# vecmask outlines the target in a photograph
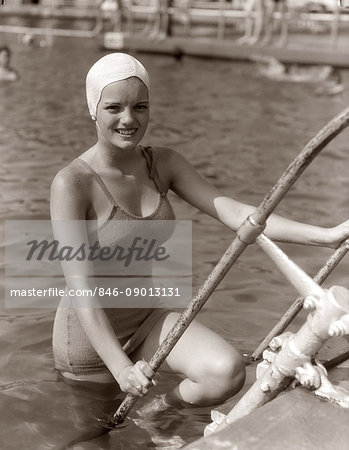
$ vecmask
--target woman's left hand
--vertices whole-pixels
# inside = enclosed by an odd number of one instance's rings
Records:
[[[341,242],[347,239],[348,239],[348,245],[349,243],[349,219],[341,224],[335,227],[328,229],[327,236],[327,238],[325,244],[326,245],[332,248],[334,248],[338,247]]]

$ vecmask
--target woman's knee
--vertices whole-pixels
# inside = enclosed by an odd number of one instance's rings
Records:
[[[244,362],[240,354],[233,349],[230,351],[218,356],[210,362],[207,376],[214,385],[216,390],[221,392],[221,396],[228,398],[240,391],[244,384],[246,375]]]

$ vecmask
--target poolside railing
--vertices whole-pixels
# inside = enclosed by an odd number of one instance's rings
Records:
[[[94,24],[90,30],[64,29],[48,27],[30,27],[0,24],[0,32],[16,33],[47,34],[49,28],[51,35],[90,38],[94,38],[104,31],[104,20],[111,20],[114,14],[119,14],[119,12],[105,11],[100,8],[100,2],[95,0],[42,0],[41,4],[34,5],[7,3],[1,9],[2,17],[11,16],[38,17],[46,19],[55,18],[93,19]],[[173,22],[183,24],[187,29],[198,24],[205,24],[217,27],[216,39],[224,39],[227,31],[227,27],[233,25],[239,27],[246,15],[245,10],[233,8],[224,0],[219,0],[215,2],[183,0],[174,0],[172,6],[168,8],[168,12]],[[337,45],[340,27],[349,23],[349,14],[342,14],[345,9],[338,7],[332,12],[321,13],[307,12],[291,8],[285,15],[286,21],[295,28],[300,27],[310,29],[318,24],[325,24],[329,31],[329,43],[334,49]],[[135,21],[150,20],[157,12],[157,6],[147,1],[135,1],[122,1],[122,13],[126,24],[125,28],[129,32],[133,33],[135,29]],[[275,11],[272,18],[277,22],[281,20],[281,12]]]

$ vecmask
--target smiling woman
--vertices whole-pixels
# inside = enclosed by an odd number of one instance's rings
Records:
[[[126,149],[138,144],[144,135],[149,121],[149,92],[150,82],[147,72],[138,61],[131,57],[126,60],[122,54],[113,54],[112,57],[103,58],[89,70],[86,81],[86,89],[88,105],[92,120],[96,121],[98,139],[102,141],[107,145],[114,145],[120,148]],[[111,71],[111,58],[118,67],[119,72]],[[105,64],[108,59],[109,65]]]
[[[189,162],[175,151],[162,147],[143,147],[140,143],[148,126],[149,116],[149,77],[141,63],[129,55],[114,53],[105,56],[94,64],[87,75],[86,88],[89,110],[96,127],[97,142],[57,174],[52,184],[51,195],[51,217],[56,238],[63,247],[75,246],[77,242],[88,244],[91,237],[87,222],[96,220],[97,226],[93,231],[102,247],[118,245],[125,235],[138,237],[146,220],[172,222],[175,217],[166,193],[171,190],[188,203],[216,219],[235,231],[255,208],[226,196],[200,176]],[[97,292],[84,299],[87,307],[77,307],[81,303],[73,295],[64,297],[55,317],[53,344],[56,367],[65,379],[103,383],[117,383],[122,391],[142,398],[155,383],[153,371],[147,362],[179,318],[179,314],[163,307],[123,307],[101,308],[97,290],[92,289],[94,267],[91,261],[84,260],[74,265],[74,274],[63,261],[62,265],[69,291]],[[194,320],[166,359],[164,368],[182,376],[182,380],[171,391],[156,399],[153,406],[162,411],[170,406],[210,405],[222,402],[239,391],[244,382],[245,372],[241,356],[226,340],[200,323]],[[264,232],[274,240],[314,245],[333,246],[342,241],[349,233],[349,222],[329,229],[304,224],[272,215]],[[151,273],[143,287],[150,293],[153,281]],[[119,282],[117,278],[108,278],[116,289]],[[145,407],[142,413],[147,414],[153,409]],[[69,222],[67,227],[59,225],[63,222]]]
[[[98,136],[99,140],[118,147],[125,150],[132,147],[140,141],[146,132],[149,120],[148,89],[141,80],[135,77],[134,77],[108,85],[103,89],[101,98],[98,104],[96,112],[96,121]]]
[[[54,224],[55,233],[61,245],[68,246],[76,243],[76,237],[85,242],[89,240],[88,232],[80,222],[86,220],[98,220],[97,237],[103,246],[115,245],[122,233],[114,224],[113,235],[109,235],[107,221],[118,223],[128,221],[128,235],[141,232],[136,220],[174,220],[174,214],[167,197],[167,191],[176,180],[175,172],[182,167],[187,173],[184,180],[178,183],[178,190],[186,191],[195,172],[186,161],[170,150],[145,148],[139,145],[148,125],[149,117],[149,78],[143,66],[131,56],[117,53],[105,56],[90,69],[86,81],[87,100],[91,117],[96,126],[97,142],[56,176],[51,190],[51,215],[53,222],[62,220],[79,221],[79,225],[71,225],[67,233]],[[177,319],[178,314],[168,309],[135,308],[131,309],[111,308],[101,309],[97,298],[86,299],[86,303],[93,306],[84,310],[77,308],[74,297],[62,299],[62,307],[57,310],[53,342],[56,365],[65,378],[99,382],[111,382],[116,380],[123,391],[142,397],[153,384],[154,373],[143,358],[148,359]],[[244,379],[244,371],[240,355],[223,339],[195,321],[185,337],[194,342],[205,342],[204,336],[210,335],[209,343],[202,350],[194,369],[192,362],[197,353],[198,345],[190,346],[183,340],[167,361],[168,368],[184,375],[185,379],[160,406],[167,407],[168,403],[211,404],[222,398],[227,398],[240,388]],[[67,265],[62,264],[68,286],[74,291],[81,289],[87,290],[91,283],[87,276],[94,272],[87,260],[83,261],[72,278]],[[202,182],[211,198],[216,197],[216,191],[196,174],[195,190],[199,190]],[[204,356],[207,351],[215,356],[216,365]]]

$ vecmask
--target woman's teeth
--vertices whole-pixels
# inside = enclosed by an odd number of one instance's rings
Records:
[[[127,136],[129,136],[133,135],[136,131],[136,129],[134,128],[130,129],[118,129],[116,130],[119,134]]]

